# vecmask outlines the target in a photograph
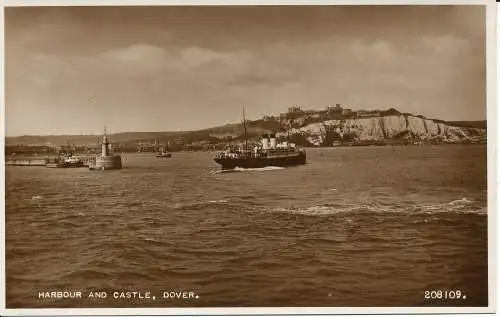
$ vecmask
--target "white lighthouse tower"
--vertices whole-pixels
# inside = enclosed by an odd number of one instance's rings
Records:
[[[105,127],[104,130],[104,134],[102,144],[102,157],[109,156],[109,143],[107,139],[107,132]]]
[[[122,168],[121,159],[121,155],[115,155],[111,154],[110,143],[107,136],[107,132],[105,127],[102,143],[102,148],[101,155],[96,157],[95,164],[89,166],[90,169],[97,170],[101,170],[120,169]]]

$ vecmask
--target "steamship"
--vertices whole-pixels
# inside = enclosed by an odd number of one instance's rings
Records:
[[[235,150],[229,149],[223,152],[217,152],[213,160],[224,169],[233,169],[238,167],[243,168],[259,168],[271,166],[282,167],[301,165],[306,163],[306,153],[303,149],[299,149],[296,145],[288,142],[277,143],[276,134],[262,136],[261,145],[255,145],[252,149],[248,150],[248,144],[245,119],[243,119],[243,123],[245,134],[245,141],[244,148],[240,148]]]

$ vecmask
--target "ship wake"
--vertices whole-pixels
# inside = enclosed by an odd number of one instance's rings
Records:
[[[233,169],[223,170],[217,170],[213,172],[214,174],[225,173],[247,172],[261,172],[270,171],[281,170],[285,169],[285,167],[271,166],[266,166],[268,167],[256,168],[245,168],[237,167]]]

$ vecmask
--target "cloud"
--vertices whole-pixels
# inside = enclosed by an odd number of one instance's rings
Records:
[[[292,68],[288,68],[286,64],[280,63],[266,55],[261,50],[256,50],[251,53],[247,51],[236,51],[231,53],[227,53],[222,57],[211,61],[197,67],[196,71],[206,78],[210,77],[213,80],[217,80],[221,86],[228,85],[242,87],[252,87],[256,85],[280,85],[298,78]]]
[[[269,58],[257,50],[252,52],[241,50],[226,52],[222,52],[196,46],[184,48],[162,48],[158,46],[140,44],[122,48],[110,50],[78,61],[73,58],[69,57],[74,65],[85,63],[88,69],[105,69],[111,73],[132,77],[143,76],[164,76],[179,81],[187,80],[204,81],[211,85],[224,85],[251,86],[257,84],[263,84],[278,85],[291,80],[296,77],[292,69],[280,64],[276,59]],[[66,57],[61,59],[64,63],[70,64]]]
[[[229,58],[231,54],[217,52],[213,50],[205,48],[202,48],[195,46],[189,47],[181,50],[181,56],[182,60],[187,67],[196,67],[215,60],[223,60]]]
[[[459,21],[469,15],[467,10],[429,9],[400,7],[382,12],[370,7],[337,10],[330,18],[323,18],[320,8],[307,11],[281,12],[281,8],[274,8],[274,14],[264,13],[256,9],[243,21],[244,14],[232,15],[221,12],[213,16],[200,9],[192,9],[191,14],[161,13],[122,9],[97,11],[86,9],[72,15],[64,13],[30,19],[7,13],[6,80],[6,103],[9,119],[22,129],[23,116],[40,116],[40,129],[58,120],[50,113],[61,113],[60,117],[68,118],[76,113],[82,118],[81,131],[91,122],[101,125],[103,120],[113,120],[124,129],[185,129],[209,126],[238,119],[240,110],[233,107],[245,103],[250,113],[278,113],[294,103],[309,108],[322,108],[331,103],[345,103],[354,109],[399,106],[401,110],[448,119],[482,112],[473,107],[484,102],[484,43],[477,20],[466,22],[476,27],[469,32],[456,26]],[[197,118],[192,114],[209,108],[211,113]],[[97,102],[89,104],[88,97],[97,95]],[[35,123],[30,123],[28,128],[35,129]],[[291,20],[301,22],[291,25]]]
[[[100,66],[100,68],[106,70],[112,76],[118,74],[131,77],[145,76],[157,74],[164,72],[169,65],[168,62],[171,57],[166,51],[159,47],[145,44],[136,44],[122,48],[112,49],[92,56],[94,63]]]
[[[423,36],[417,39],[419,42],[429,53],[434,54],[444,59],[445,58],[457,57],[468,51],[472,48],[469,40],[463,38],[459,38],[452,35],[442,35],[440,36]]]
[[[141,44],[137,44],[121,49],[116,49],[112,50],[99,54],[99,56],[111,62],[128,63],[144,63],[155,62],[164,59],[166,56],[166,52],[160,48],[155,46]]]
[[[152,88],[166,90],[170,87],[201,86],[223,89],[230,86],[248,88],[265,85],[277,87],[289,83],[298,83],[303,85],[304,89],[313,85],[331,85],[334,91],[353,91],[358,87],[370,90],[374,89],[387,90],[430,89],[457,84],[455,77],[462,72],[472,57],[470,41],[447,35],[432,37],[428,36],[409,39],[405,45],[397,46],[385,40],[365,41],[340,37],[330,37],[321,41],[304,43],[300,45],[283,43],[270,44],[251,51],[246,50],[220,51],[197,46],[181,48],[138,44],[108,50],[92,55],[31,54],[27,62],[17,66],[28,72],[15,72],[32,76],[33,83],[39,87],[60,81],[73,82],[92,81],[87,85],[94,87],[112,81],[122,83],[137,78],[150,83]],[[39,80],[44,76],[46,83]]]

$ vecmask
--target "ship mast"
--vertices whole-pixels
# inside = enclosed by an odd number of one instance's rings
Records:
[[[287,131],[287,141],[290,142],[290,131],[294,117],[293,113],[288,113],[286,117],[285,127]]]
[[[244,130],[245,146],[245,151],[247,151],[247,133],[246,122],[245,113],[245,109],[243,106],[243,122]]]

